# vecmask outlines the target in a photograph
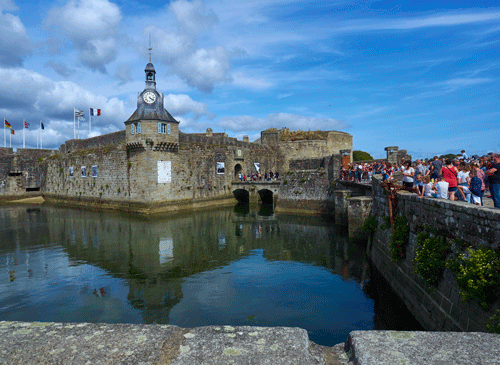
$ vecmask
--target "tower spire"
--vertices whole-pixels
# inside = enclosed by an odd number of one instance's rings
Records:
[[[151,63],[152,52],[151,39],[151,31],[149,34],[149,49],[148,47],[149,55],[149,62]]]

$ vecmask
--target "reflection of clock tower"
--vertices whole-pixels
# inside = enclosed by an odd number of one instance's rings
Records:
[[[151,149],[154,151],[162,151],[177,152],[178,148],[179,134],[179,122],[174,119],[164,107],[164,95],[156,90],[155,76],[156,72],[153,65],[150,61],[146,66],[145,71],[146,77],[145,88],[142,92],[138,93],[137,108],[125,123],[127,148],[132,151],[139,151],[147,149]]]

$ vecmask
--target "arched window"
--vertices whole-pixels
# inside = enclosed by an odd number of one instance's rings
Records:
[[[134,125],[132,122],[131,127],[131,133],[133,136],[134,132]]]
[[[152,74],[151,72],[147,74],[147,80],[149,81],[153,81],[153,72]]]
[[[141,124],[142,123],[138,122],[136,128],[137,133],[140,134],[141,132]]]

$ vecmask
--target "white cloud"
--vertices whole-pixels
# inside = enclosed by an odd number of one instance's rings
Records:
[[[180,30],[188,34],[197,34],[207,29],[218,22],[218,18],[212,10],[207,10],[204,6],[202,1],[198,0],[190,2],[183,0],[179,0],[171,3],[170,8],[175,14]]]
[[[56,149],[64,140],[73,138],[73,107],[84,110],[88,120],[88,108],[93,107],[102,109],[102,115],[95,125],[95,132],[106,133],[123,129],[123,123],[129,116],[123,101],[116,98],[109,99],[101,95],[97,95],[83,88],[72,82],[64,81],[56,82],[33,71],[24,69],[0,68],[0,93],[0,106],[6,118],[14,123],[15,129],[20,129],[20,120],[25,119],[29,122],[42,120],[45,125],[44,138],[47,142],[44,146]],[[103,120],[107,123],[99,125]],[[48,137],[51,136],[50,142]]]
[[[171,2],[169,9],[175,16],[177,29],[173,32],[154,26],[145,27],[143,34],[152,34],[152,44],[155,56],[162,62],[170,67],[170,71],[192,87],[204,92],[211,92],[216,84],[230,82],[229,72],[231,65],[231,59],[237,51],[229,51],[224,46],[198,47],[198,38],[202,32],[211,28],[218,20],[214,12],[206,9],[200,0],[190,2],[183,0]]]
[[[27,34],[24,26],[19,17],[13,15],[8,13],[3,13],[6,11],[14,11],[18,9],[11,0],[4,0],[0,2],[0,65],[13,66],[22,64],[24,58],[32,53],[32,46],[31,41]]]
[[[45,67],[50,67],[60,75],[64,77],[69,77],[74,71],[66,66],[64,63],[52,60],[50,60],[44,64]]]
[[[286,113],[274,113],[266,116],[266,118],[258,118],[250,116],[238,116],[221,118],[218,123],[219,127],[236,132],[264,130],[272,127],[280,129],[286,127],[295,130],[336,130],[348,128],[350,126],[342,120],[329,118],[304,116]]]
[[[117,43],[116,39],[121,18],[120,10],[117,5],[107,0],[70,0],[67,4],[60,8],[54,8],[49,11],[45,23],[47,27],[57,29],[61,31],[63,36],[70,38],[73,42],[73,45],[80,51],[79,58],[84,65],[91,68],[102,72],[106,72],[105,65],[116,59],[117,49]]]
[[[270,80],[262,77],[256,77],[255,74],[251,76],[242,72],[236,72],[232,74],[233,83],[236,86],[248,89],[261,90],[267,89],[275,85]]]
[[[293,93],[282,93],[277,95],[277,99],[282,99],[287,98],[293,95]]]
[[[121,64],[119,65],[118,65],[115,71],[115,77],[119,79],[120,81],[120,85],[123,85],[129,82],[134,81],[131,75],[132,73],[132,69],[130,65],[126,64]]]
[[[215,115],[209,112],[206,104],[202,103],[192,100],[190,96],[183,94],[176,95],[170,94],[165,96],[164,101],[165,108],[173,115],[180,116],[192,113],[197,118],[201,116],[205,116],[210,119],[213,119]]]
[[[500,12],[484,12],[480,13],[473,13],[451,14],[439,15],[415,18],[402,18],[394,20],[384,19],[358,19],[354,21],[349,25],[339,27],[337,30],[344,31],[358,31],[381,30],[404,30],[431,27],[436,27],[453,26],[481,22],[495,21],[500,20]]]

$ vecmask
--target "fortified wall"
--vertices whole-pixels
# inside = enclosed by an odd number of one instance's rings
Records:
[[[55,151],[43,149],[18,149],[15,154],[12,148],[0,148],[0,197],[5,198],[28,195],[40,190],[40,184],[44,177],[44,171],[39,162],[50,155]]]
[[[240,172],[256,172],[255,162],[260,163],[261,169],[276,169],[276,160],[274,150],[262,145],[239,141],[234,138],[225,138],[217,141],[215,137],[197,136],[193,139],[197,142],[184,142],[191,139],[184,135],[175,154],[155,150],[155,145],[146,145],[145,149],[130,151],[125,143],[109,144],[103,143],[101,147],[91,148],[100,145],[94,141],[77,145],[69,141],[60,150],[72,149],[72,152],[57,154],[48,158],[44,162],[47,175],[42,186],[45,198],[73,203],[81,203],[99,205],[110,207],[128,207],[132,209],[145,209],[149,205],[157,206],[166,205],[191,205],[205,201],[221,199],[233,199],[231,184],[234,179],[234,175]],[[157,161],[171,161],[172,175],[168,184],[158,183]],[[217,163],[224,165],[224,171],[216,172]]]
[[[431,235],[444,237],[452,252],[448,255],[448,259],[453,253],[462,252],[461,243],[465,242],[475,248],[487,248],[498,249],[500,244],[500,211],[497,209],[481,207],[462,202],[431,198],[420,198],[415,194],[403,191],[397,194],[397,211],[406,217],[409,233],[405,259],[398,263],[391,261],[391,229],[382,229],[389,216],[389,201],[387,193],[381,185],[378,176],[372,180],[373,192],[373,206],[372,211],[378,223],[379,228],[374,234],[370,257],[374,264],[415,317],[429,331],[453,331],[482,332],[486,331],[486,323],[500,307],[500,299],[488,304],[485,310],[476,298],[466,302],[462,301],[456,277],[450,270],[446,269],[436,288],[432,287],[420,276],[415,273],[415,260],[417,245],[417,235],[431,227]]]
[[[265,145],[272,146],[277,149],[278,159],[278,167],[281,174],[290,170],[290,161],[295,160],[321,158],[335,154],[340,154],[344,151],[349,151],[352,161],[352,135],[344,132],[334,131],[291,131],[286,128],[279,130],[275,128],[271,128],[261,132],[261,137],[260,142]]]
[[[284,209],[291,211],[295,210],[315,212],[326,212],[331,208],[329,202],[330,194],[330,188],[333,181],[339,178],[340,172],[341,155],[337,154],[328,157],[320,158],[289,160],[289,170],[281,174],[281,182],[277,207],[277,211]]]

